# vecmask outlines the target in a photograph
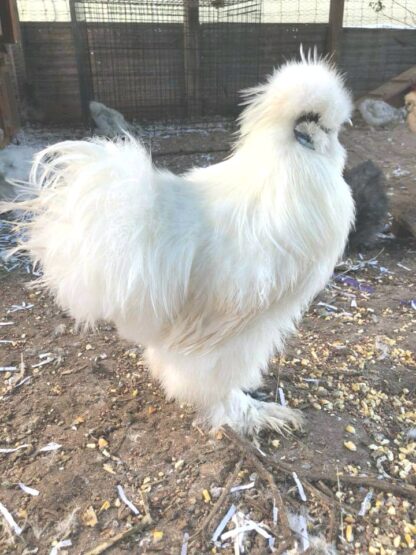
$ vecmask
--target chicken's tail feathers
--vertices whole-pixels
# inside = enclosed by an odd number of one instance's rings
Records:
[[[31,171],[29,181],[30,185],[37,190],[44,188],[53,189],[57,187],[76,184],[80,176],[86,177],[84,172],[88,171],[91,183],[93,178],[110,170],[113,176],[120,179],[131,179],[131,168],[137,168],[139,174],[152,163],[143,145],[126,132],[122,137],[111,139],[96,137],[87,140],[71,141],[65,141],[49,146],[36,155]]]
[[[78,141],[66,141],[47,147],[35,157],[28,183],[25,187],[25,200],[0,204],[0,212],[12,211],[19,231],[17,249],[27,251],[34,264],[38,264],[43,272],[41,282],[54,294],[59,304],[80,322],[91,324],[102,318],[111,318],[111,300],[122,307],[127,298],[125,282],[134,280],[128,273],[133,265],[129,257],[135,250],[134,244],[146,219],[146,212],[153,202],[154,171],[150,157],[143,145],[131,136],[127,136],[111,140],[100,138]]]
[[[13,210],[27,211],[29,207],[37,212],[41,208],[42,202],[38,199],[43,195],[56,189],[67,186],[75,187],[79,185],[85,186],[87,181],[93,184],[95,178],[101,174],[110,177],[107,171],[119,181],[130,180],[135,168],[138,172],[133,174],[138,178],[145,172],[150,170],[152,165],[150,156],[142,144],[126,131],[121,138],[111,139],[96,137],[90,139],[73,141],[69,140],[50,145],[35,155],[31,168],[28,182],[12,180],[16,191],[16,198],[12,201],[0,202],[0,214]]]
[[[71,202],[81,206],[88,192],[108,182],[111,186],[100,190],[108,193],[112,186],[121,188],[123,184],[136,178],[144,187],[150,180],[140,178],[150,173],[152,164],[150,157],[141,143],[127,133],[123,137],[112,140],[95,136],[90,139],[73,141],[69,140],[50,145],[35,155],[27,182],[12,180],[15,194],[13,199],[0,202],[0,215],[12,211],[15,229],[25,231],[18,234],[19,240],[18,244],[10,253],[26,249],[32,255],[28,233],[36,224],[36,217],[49,212],[51,220],[54,211],[57,216],[69,207]]]

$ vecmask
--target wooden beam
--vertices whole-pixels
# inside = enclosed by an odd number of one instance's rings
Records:
[[[338,62],[340,57],[340,47],[342,35],[344,10],[344,4],[345,0],[330,0],[329,22],[327,46],[327,51],[332,57],[335,62]]]
[[[371,97],[369,98],[379,99],[389,103],[397,107],[403,107],[403,96],[405,92],[407,92],[416,81],[416,65],[387,81],[375,89],[370,91],[366,94],[355,101],[357,106],[366,98]]]
[[[16,0],[0,0],[0,5],[1,41],[6,44],[13,44],[19,42],[21,39],[19,21]]]
[[[199,0],[184,0],[184,57],[185,87],[188,116],[196,116],[201,114],[200,66],[200,51],[199,20]]]
[[[70,10],[72,33],[74,44],[76,57],[81,107],[83,121],[86,127],[91,127],[91,116],[89,108],[90,101],[94,99],[92,80],[92,74],[90,62],[90,50],[85,39],[86,32],[85,27],[86,23],[77,20],[76,4],[76,0],[70,0]]]
[[[1,63],[0,68],[0,128],[2,132],[0,135],[0,148],[2,148],[8,144],[19,128],[19,116],[11,79],[8,69],[5,64]]]

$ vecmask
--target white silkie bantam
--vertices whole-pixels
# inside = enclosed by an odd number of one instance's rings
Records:
[[[146,149],[132,137],[111,141],[99,138],[83,141],[66,141],[47,148],[36,158],[29,183],[36,199],[19,204],[5,205],[2,209],[19,208],[33,216],[26,226],[26,241],[22,246],[43,269],[42,281],[60,305],[80,323],[93,326],[98,320],[112,320],[122,338],[145,345],[150,369],[169,397],[194,404],[210,429],[228,424],[240,433],[253,434],[266,427],[279,431],[302,425],[299,411],[255,399],[245,392],[259,387],[270,356],[281,348],[315,295],[325,286],[344,248],[355,215],[350,190],[342,176],[346,154],[337,137],[341,127],[350,117],[352,102],[341,77],[328,61],[302,56],[302,60],[290,62],[275,71],[265,83],[247,92],[245,108],[240,119],[240,134],[232,154],[224,161],[207,168],[195,168],[181,176],[154,168]]]

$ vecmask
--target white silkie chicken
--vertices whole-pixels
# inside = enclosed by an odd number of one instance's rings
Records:
[[[270,356],[280,349],[314,296],[325,286],[344,247],[355,215],[350,190],[342,176],[346,154],[337,137],[341,126],[350,117],[352,102],[340,76],[326,61],[302,56],[302,61],[285,64],[264,83],[248,92],[246,107],[241,116],[239,138],[230,158],[207,168],[196,168],[180,176],[155,168],[143,146],[132,138],[113,141],[95,138],[84,141],[66,141],[50,147],[39,154],[32,169],[31,185],[36,191],[36,199],[12,206],[32,216],[23,246],[43,269],[43,282],[61,306],[79,322],[93,325],[100,320],[112,321],[123,338],[146,346],[146,355],[153,376],[160,381],[168,397],[194,404],[210,429],[228,424],[240,433],[255,434],[266,427],[277,431],[301,425],[301,413],[278,404],[258,400],[246,393],[259,387]]]

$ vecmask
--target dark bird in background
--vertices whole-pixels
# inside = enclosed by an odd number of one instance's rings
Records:
[[[351,189],[356,208],[355,226],[349,234],[348,248],[355,249],[362,247],[370,247],[377,240],[377,233],[381,232],[387,220],[388,212],[388,201],[385,189],[386,179],[381,169],[375,164],[371,160],[367,160],[351,169],[344,171],[344,178]]]

